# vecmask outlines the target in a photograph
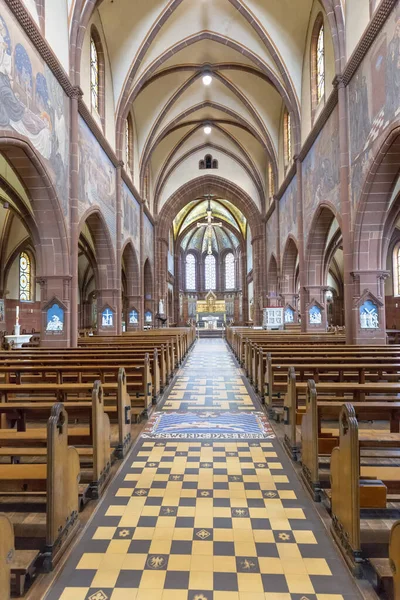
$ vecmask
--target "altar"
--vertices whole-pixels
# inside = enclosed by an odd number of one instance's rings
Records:
[[[9,335],[5,336],[5,339],[8,344],[12,343],[11,345],[13,349],[21,349],[23,344],[25,344],[29,342],[32,337],[32,334],[21,334],[17,335]]]
[[[208,329],[221,329],[225,326],[226,318],[226,305],[225,300],[218,300],[213,292],[211,290],[207,295],[204,301],[197,301],[196,310],[196,319],[198,327]]]

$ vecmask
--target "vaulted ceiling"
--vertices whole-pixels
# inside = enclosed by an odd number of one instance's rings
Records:
[[[189,181],[209,172],[199,170],[199,161],[209,152],[219,160],[217,175],[238,185],[253,201],[261,214],[265,211],[265,200],[268,195],[268,162],[276,178],[278,174],[280,129],[284,107],[292,114],[294,147],[298,149],[304,55],[311,14],[317,2],[319,11],[331,6],[332,0],[169,0],[150,0],[133,2],[129,0],[105,0],[97,3],[98,19],[104,34],[112,76],[113,96],[120,149],[123,143],[123,125],[129,112],[133,116],[135,131],[135,184],[142,189],[145,171],[148,166],[151,174],[152,209],[157,214],[179,188]],[[95,0],[87,0],[80,13],[94,15]],[[204,85],[202,78],[206,73],[212,76],[211,86]],[[208,136],[203,130],[206,125],[212,126]]]

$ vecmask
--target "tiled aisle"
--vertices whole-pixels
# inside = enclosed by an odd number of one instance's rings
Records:
[[[331,543],[310,500],[305,494],[288,460],[275,440],[268,425],[253,403],[225,343],[221,340],[202,340],[196,345],[164,405],[151,421],[143,437],[108,492],[105,499],[49,595],[48,600],[269,600],[358,600],[360,596]]]

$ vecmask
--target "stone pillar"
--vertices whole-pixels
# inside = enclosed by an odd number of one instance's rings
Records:
[[[302,318],[302,330],[309,333],[316,332],[325,332],[327,329],[327,315],[325,294],[328,288],[325,286],[319,286],[316,285],[312,286],[307,286],[306,291],[305,320],[304,324]],[[320,322],[314,322],[310,314],[310,310],[314,309],[313,312],[319,312],[321,316]]]
[[[123,163],[121,160],[118,164],[116,171],[116,249],[116,272],[115,283],[117,291],[116,306],[116,327],[118,335],[122,333],[122,252],[122,200],[121,196],[122,180],[122,171]]]
[[[141,205],[140,220],[140,289],[141,299],[139,311],[139,325],[140,329],[143,329],[144,325],[145,301],[144,294],[144,264],[145,260],[144,253],[144,201]]]
[[[79,87],[74,87],[70,102],[70,188],[69,200],[70,210],[70,252],[71,274],[70,290],[71,294],[70,303],[70,316],[69,320],[70,332],[69,339],[72,347],[76,347],[78,343],[78,289],[79,285],[78,276],[78,256],[79,234],[79,213],[78,208],[79,196],[79,115],[78,102],[83,93]]]
[[[254,295],[254,315],[253,322],[256,327],[262,325],[262,321],[263,315],[262,311],[265,297],[263,270],[264,260],[263,261],[264,247],[264,235],[259,235],[252,238],[253,253],[253,273]]]
[[[302,163],[299,157],[295,156],[297,179],[297,211],[298,233],[299,272],[300,290],[300,307],[301,329],[304,333],[307,329],[306,300],[306,286],[307,278],[305,262],[304,233],[303,208],[302,177]]]
[[[351,272],[354,294],[352,305],[352,321],[353,343],[358,344],[383,345],[387,344],[386,335],[385,294],[385,279],[389,276],[389,272],[380,270],[362,271]],[[365,315],[369,316],[374,313],[376,314],[376,323],[371,323],[372,319],[365,319]]]
[[[338,91],[339,126],[340,188],[340,209],[342,220],[343,256],[344,282],[344,314],[345,320],[346,342],[348,344],[354,343],[354,336],[356,330],[352,331],[353,323],[352,313],[353,307],[353,280],[351,275],[353,267],[353,251],[351,239],[351,226],[352,220],[349,187],[349,146],[348,133],[349,129],[347,99],[347,91],[342,77],[336,77],[335,81]]]
[[[37,277],[36,282],[40,285],[41,291],[41,346],[55,348],[69,346],[71,341],[71,289],[72,277],[64,275],[57,276],[54,275],[50,276],[41,276]],[[58,305],[63,314],[63,325],[62,330],[53,330],[48,328],[48,323],[51,319],[52,308],[54,304]],[[77,316],[77,305],[75,311]]]
[[[157,224],[155,228],[156,238],[156,263],[157,269],[155,275],[156,279],[154,283],[155,296],[153,300],[154,308],[155,313],[159,312],[159,303],[161,299],[164,303],[164,311],[168,311],[168,260],[169,242],[168,238],[159,237],[158,232],[159,228]]]

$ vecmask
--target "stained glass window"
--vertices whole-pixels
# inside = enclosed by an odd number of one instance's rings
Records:
[[[196,290],[196,257],[192,254],[188,254],[186,258],[186,290]]]
[[[19,265],[19,295],[20,301],[32,301],[31,290],[31,262],[30,258],[27,253],[23,252],[20,254]]]
[[[90,74],[91,96],[91,104],[92,108],[99,112],[99,62],[97,48],[95,42],[93,38],[91,38],[90,47]]]
[[[274,178],[273,171],[271,163],[269,163],[268,166],[268,170],[269,190],[269,198],[272,199],[274,195],[275,191],[274,186]]]
[[[291,160],[292,156],[292,143],[291,120],[290,113],[286,111],[284,115],[284,146],[285,164],[288,165]]]
[[[216,290],[216,260],[214,255],[207,255],[205,259],[205,288],[208,290]]]
[[[231,290],[235,289],[235,261],[233,253],[228,253],[225,258],[225,290]]]
[[[319,30],[317,41],[316,54],[316,80],[317,102],[318,104],[324,96],[325,86],[325,78],[324,41],[324,27],[322,24]]]

